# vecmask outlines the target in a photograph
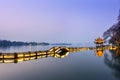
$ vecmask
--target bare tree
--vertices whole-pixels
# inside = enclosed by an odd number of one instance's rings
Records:
[[[120,12],[119,10],[118,22],[111,27],[103,33],[104,40],[107,40],[109,37],[109,41],[108,39],[109,43],[111,43],[116,45],[120,45]]]

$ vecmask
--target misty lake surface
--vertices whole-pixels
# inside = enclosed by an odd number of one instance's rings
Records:
[[[105,56],[101,57],[96,56],[96,55],[95,51],[91,51],[93,50],[89,51],[84,51],[71,53],[67,56],[63,58],[58,58],[50,57],[33,60],[26,61],[17,63],[0,63],[0,80],[120,80],[120,65],[120,61],[118,61],[119,63],[114,63],[115,60],[110,58],[110,59],[106,57]],[[47,50],[54,46],[21,46],[17,47],[17,46],[15,47],[2,47],[0,48],[0,52],[7,52],[5,53],[14,52],[20,52],[40,50]],[[106,51],[104,52],[108,54],[107,56],[109,56],[112,54],[108,51]],[[80,46],[76,45],[78,46],[77,47],[82,47]],[[73,46],[75,47],[77,46]]]

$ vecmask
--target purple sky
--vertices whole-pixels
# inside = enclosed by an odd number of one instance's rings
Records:
[[[103,35],[102,34],[102,33],[116,22],[118,14],[118,12],[120,8],[120,1],[118,0],[0,0],[0,39],[14,40],[19,41],[28,41],[47,42],[55,43],[58,42],[67,42],[76,43],[87,42],[91,42],[96,38]]]

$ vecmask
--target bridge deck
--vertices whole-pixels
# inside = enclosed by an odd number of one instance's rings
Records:
[[[54,57],[61,58],[66,56],[70,53],[75,52],[85,51],[90,50],[105,50],[112,49],[116,49],[116,47],[111,46],[101,47],[95,48],[97,47],[65,47],[55,46],[57,47],[52,47],[51,49],[43,51],[39,51],[25,52],[11,53],[0,53],[0,62],[4,63],[7,62],[5,63],[10,62],[15,62],[16,63],[20,61],[24,61],[29,60],[41,58],[47,57],[51,56],[49,57]],[[63,51],[64,48],[65,51]]]

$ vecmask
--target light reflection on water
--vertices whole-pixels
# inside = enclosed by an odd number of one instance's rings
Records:
[[[105,56],[101,57],[96,56],[96,51],[83,51],[81,52],[77,52],[69,54],[67,57],[60,59],[62,58],[55,58],[51,57],[43,58],[35,60],[32,60],[15,64],[14,63],[8,64],[1,63],[0,66],[0,80],[119,80],[120,78],[120,58],[118,57],[119,55],[116,56],[112,54],[116,53],[117,54],[115,51],[104,51]],[[30,48],[31,47],[27,46],[19,47],[12,47],[0,49],[1,52],[19,52],[30,51]],[[51,48],[53,46],[32,46],[31,50],[46,50]]]

